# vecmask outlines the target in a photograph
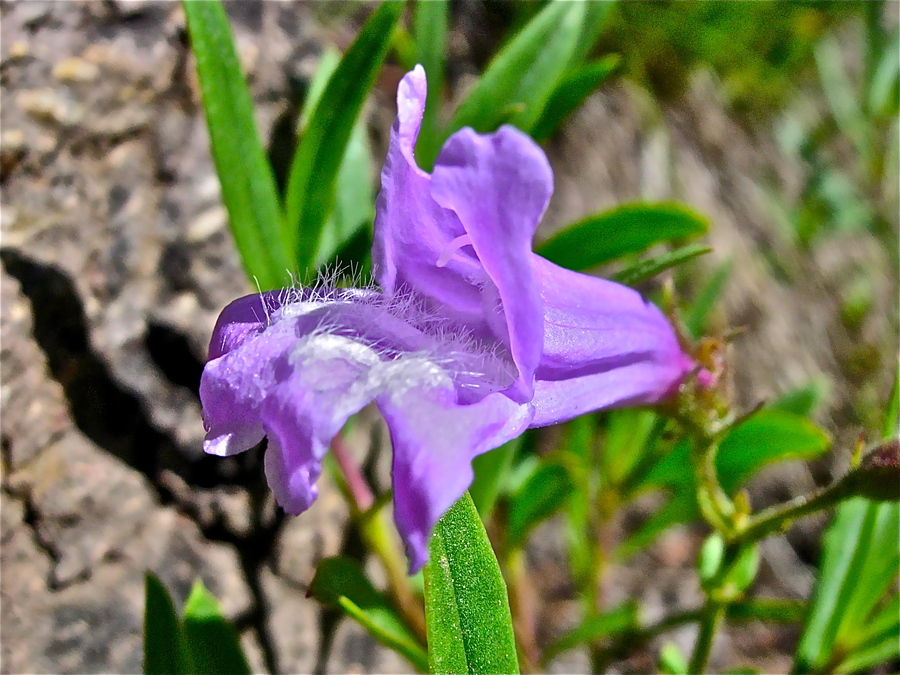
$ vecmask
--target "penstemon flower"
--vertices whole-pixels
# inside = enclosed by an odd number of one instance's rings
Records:
[[[692,367],[663,314],[635,291],[615,283],[565,270],[531,252],[531,239],[552,194],[552,172],[542,151],[529,137],[509,126],[484,136],[465,128],[448,138],[431,175],[418,168],[413,153],[425,105],[427,80],[419,65],[399,84],[398,109],[378,196],[373,257],[377,289],[300,288],[238,298],[222,312],[214,331],[200,389],[207,432],[204,450],[222,457],[244,451],[268,436],[264,472],[279,504],[287,513],[298,514],[313,504],[324,453],[347,419],[374,400],[388,424],[393,446],[394,515],[414,573],[426,562],[428,537],[440,516],[466,491],[473,477],[470,460],[531,428],[557,423],[594,410],[656,402],[672,394]]]

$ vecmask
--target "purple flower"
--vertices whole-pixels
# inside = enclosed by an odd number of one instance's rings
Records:
[[[425,104],[426,84],[423,68],[417,67],[399,84],[398,109],[378,196],[373,257],[378,289],[305,288],[271,292],[240,298],[224,309],[214,331],[200,389],[207,432],[205,451],[225,456],[246,450],[268,436],[264,472],[278,502],[287,513],[298,514],[312,505],[326,447],[348,418],[374,400],[388,424],[393,446],[394,514],[414,573],[427,561],[427,539],[440,516],[465,492],[472,480],[471,459],[534,427],[556,423],[599,409],[656,402],[674,392],[694,364],[683,353],[664,315],[632,289],[561,268],[532,253],[531,240],[552,193],[552,172],[542,151],[529,137],[509,126],[484,136],[466,128],[449,137],[431,175],[418,168],[413,154]]]

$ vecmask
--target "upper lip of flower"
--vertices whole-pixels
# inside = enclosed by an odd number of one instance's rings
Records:
[[[663,314],[631,289],[559,268],[531,252],[531,239],[552,193],[552,172],[539,146],[511,126],[485,136],[464,128],[448,139],[430,175],[416,165],[413,152],[425,104],[425,73],[419,66],[402,80],[398,93],[398,109],[377,203],[373,259],[378,290],[318,288],[269,292],[237,300],[224,310],[214,331],[201,384],[208,452],[225,455],[244,450],[269,436],[265,473],[281,506],[294,514],[308,507],[316,495],[315,483],[325,449],[348,417],[374,399],[388,423],[394,449],[394,513],[414,571],[426,561],[428,536],[440,515],[465,491],[472,479],[471,458],[509,440],[528,427],[555,423],[595,409],[656,401],[671,392],[691,368]]]

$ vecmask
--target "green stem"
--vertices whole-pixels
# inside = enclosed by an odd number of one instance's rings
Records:
[[[705,434],[701,437],[697,438],[692,460],[698,483],[698,503],[702,514],[707,522],[727,539],[734,532],[736,510],[733,502],[724,491],[719,483],[716,466],[716,459],[719,443],[718,437]]]
[[[771,534],[782,531],[788,527],[794,520],[833,507],[846,496],[846,485],[840,481],[810,494],[800,496],[788,502],[772,506],[749,518],[746,523],[731,540],[736,543],[750,543],[759,541]]]
[[[598,673],[606,672],[611,664],[617,660],[626,658],[654,638],[663,633],[680,627],[686,624],[700,621],[702,617],[702,609],[697,609],[676,613],[664,618],[653,624],[621,633],[617,639],[603,650],[591,651],[591,672]],[[540,663],[545,668],[550,659],[545,657]]]
[[[690,663],[688,672],[692,675],[701,675],[706,672],[715,634],[724,617],[727,608],[725,604],[709,600],[704,608],[700,626],[700,630]]]
[[[351,509],[351,514],[368,549],[378,557],[385,569],[388,579],[388,589],[397,609],[406,623],[422,644],[426,644],[426,632],[424,610],[409,584],[406,574],[406,562],[391,538],[389,523],[381,502],[375,500],[367,481],[350,455],[339,434],[332,440],[331,449],[339,473],[337,482]]]

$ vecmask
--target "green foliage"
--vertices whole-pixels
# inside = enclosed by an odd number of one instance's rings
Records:
[[[714,308],[717,304],[731,275],[732,261],[727,261],[718,267],[696,295],[689,311],[684,320],[684,324],[689,335],[695,339],[699,339],[706,332],[709,320]]]
[[[287,272],[295,267],[290,241],[279,204],[274,175],[259,139],[254,116],[253,103],[239,64],[227,15],[219,0],[183,3],[193,51],[195,55],[214,162],[222,188],[222,196],[229,215],[230,227],[248,275],[256,280],[262,290],[284,286],[287,280]]]
[[[566,467],[553,461],[547,461],[540,464],[537,469],[517,492],[511,497],[506,530],[508,547],[518,547],[523,545],[528,533],[538,524],[560,510],[574,487],[573,482]]]
[[[675,249],[633,264],[613,276],[614,280],[625,285],[634,285],[658,275],[667,270],[681,265],[693,259],[712,251],[710,247],[702,245],[692,244]]]
[[[250,673],[250,668],[242,651],[237,633],[233,626],[224,616],[219,602],[204,586],[201,581],[196,580],[184,608],[183,625],[184,634],[192,657],[193,671],[199,675],[218,675],[224,673],[231,673],[238,675]]]
[[[145,577],[144,649],[143,664],[143,672],[147,675],[167,675],[175,673],[190,673],[193,669],[182,626],[172,600],[162,582],[153,574],[147,573]]]
[[[467,493],[441,518],[431,538],[429,559],[425,567],[425,600],[429,666],[432,673],[519,673],[506,586],[479,516]]]
[[[372,173],[372,160],[364,117],[360,116],[356,120],[337,173],[334,206],[323,227],[314,264],[317,269],[327,263],[356,236],[360,229],[374,220]],[[317,70],[312,80],[301,111],[299,135],[302,139],[328,82],[339,64],[341,57],[336,49],[326,49],[323,53]]]
[[[640,202],[626,205],[590,216],[557,233],[537,248],[536,252],[555,263],[572,270],[586,270],[628,254],[638,253],[657,243],[689,239],[703,235],[708,231],[708,222],[701,216],[683,205],[671,203],[649,204]]]
[[[158,578],[149,572],[146,576],[145,595],[144,647],[144,672],[148,675],[179,675],[232,673],[236,675],[249,674],[250,669],[242,650],[236,630],[224,616],[216,598],[197,580],[185,605],[183,618],[179,619],[170,596]]]
[[[841,504],[825,536],[820,571],[803,634],[797,651],[795,668],[798,672],[825,673],[855,672],[900,656],[900,609],[896,587],[900,556],[897,545],[900,534],[900,507],[894,502],[876,503],[859,498]]]
[[[504,488],[513,464],[513,460],[523,440],[524,434],[500,447],[476,457],[473,461],[474,480],[469,490],[470,495],[482,519],[487,521],[492,511],[498,497]]]
[[[503,123],[511,123],[526,132],[531,132],[537,123],[558,86],[564,79],[574,63],[579,63],[592,45],[608,11],[604,3],[552,2],[547,4],[527,25],[500,50],[454,115],[446,132],[447,134],[469,125],[479,132],[493,131]]]
[[[830,389],[829,380],[822,378],[817,378],[804,385],[788,391],[770,403],[768,407],[772,409],[780,410],[803,416],[809,416],[815,413],[827,397]]]
[[[669,675],[685,675],[689,672],[688,663],[678,646],[671,642],[665,642],[661,648],[659,658],[660,672]]]
[[[322,559],[317,567],[315,575],[309,587],[309,594],[324,604],[338,608],[361,624],[376,640],[401,654],[422,672],[428,670],[428,659],[425,650],[399,616],[387,598],[372,585],[359,562],[346,556]]]
[[[424,67],[427,79],[428,89],[426,105],[416,149],[416,157],[419,164],[426,171],[430,170],[440,149],[440,110],[444,77],[449,15],[449,2],[445,0],[417,0],[414,6],[413,26],[415,47],[415,61]]]
[[[830,439],[826,433],[804,417],[780,410],[762,410],[732,429],[722,441],[719,447],[716,464],[720,483],[727,492],[734,492],[764,466],[772,463],[794,459],[810,460],[822,455],[829,448]],[[671,525],[696,519],[699,514],[696,498],[696,481],[691,463],[689,442],[685,440],[679,443],[631,487],[634,492],[656,487],[668,489],[672,496],[665,506],[656,513],[620,547],[618,554],[623,557],[630,556],[648,544]]]
[[[550,137],[578,107],[582,105],[589,95],[601,87],[617,69],[620,64],[620,56],[612,55],[584,64],[565,76],[552,93],[531,133],[535,140],[542,141]]]
[[[725,96],[737,110],[754,115],[761,115],[776,109],[794,92],[798,81],[812,67],[814,46],[825,30],[844,17],[860,13],[860,3],[797,2],[787,3],[739,3],[705,0],[688,3],[620,3],[601,42],[605,49],[623,54],[626,73],[646,84],[662,99],[678,96],[685,88],[692,71],[700,67],[710,68],[719,78]]]
[[[634,602],[628,602],[609,611],[588,618],[575,628],[563,635],[546,649],[544,659],[549,661],[559,654],[581,645],[615,634],[631,630],[637,626],[638,618],[638,608]]]
[[[395,0],[385,0],[373,13],[329,79],[321,98],[311,116],[292,162],[285,199],[285,215],[299,271],[312,271],[316,259],[324,256],[320,252],[323,231],[334,206],[338,174],[359,113],[387,53],[394,28],[403,10],[403,4]]]

